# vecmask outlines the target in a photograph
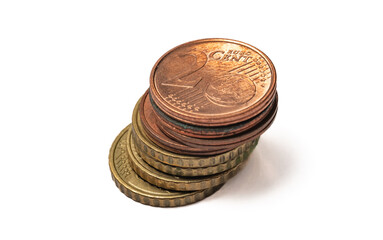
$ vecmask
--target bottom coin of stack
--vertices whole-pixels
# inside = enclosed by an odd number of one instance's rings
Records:
[[[145,115],[142,108],[144,106],[143,102],[147,93],[140,99],[135,108],[133,114],[132,124],[126,127],[116,138],[111,148],[109,158],[109,164],[113,178],[118,188],[127,196],[138,202],[148,205],[160,207],[171,207],[187,205],[201,200],[217,191],[225,182],[239,171],[258,142],[259,137],[254,138],[226,151],[218,150],[214,148],[212,152],[220,152],[216,154],[204,156],[197,153],[193,155],[176,153],[167,149],[166,145],[157,141],[152,136],[154,132],[149,132],[146,125],[149,119],[142,120],[141,117]],[[175,143],[182,144],[173,140],[165,134],[161,138]],[[151,127],[159,127],[151,122]],[[155,129],[162,132],[161,129]],[[188,147],[185,147],[187,153]]]

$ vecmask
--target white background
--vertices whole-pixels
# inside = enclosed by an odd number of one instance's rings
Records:
[[[0,239],[181,239],[383,239],[383,220],[382,87],[383,21],[381,1],[183,1],[65,1],[0,1]],[[149,86],[149,74],[156,60],[169,49],[188,41],[207,37],[220,37],[236,39],[257,46],[273,60],[278,74],[279,110],[276,121],[264,135],[246,168],[213,196],[190,206],[169,209],[155,208],[139,204],[124,196],[114,185],[108,167],[109,148],[117,134],[130,122],[134,104]]]

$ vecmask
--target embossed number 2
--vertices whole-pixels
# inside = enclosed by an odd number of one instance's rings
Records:
[[[162,82],[162,85],[169,86],[187,88],[192,88],[196,86],[202,79],[202,77],[199,77],[194,74],[195,73],[204,67],[207,62],[207,56],[205,53],[198,51],[191,51],[184,54],[178,54],[173,61],[178,61],[182,66],[183,71],[179,72],[175,72],[173,76],[171,76],[169,80]],[[186,59],[191,57],[195,59],[191,64],[185,61]]]

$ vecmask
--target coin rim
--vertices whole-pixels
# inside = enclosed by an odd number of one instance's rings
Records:
[[[246,145],[243,145],[232,150],[221,154],[205,157],[199,157],[188,155],[183,155],[170,152],[153,143],[150,139],[144,136],[143,129],[139,127],[140,123],[138,121],[138,113],[140,101],[142,101],[142,96],[138,101],[133,111],[132,118],[132,130],[133,134],[137,134],[138,139],[142,142],[143,146],[149,149],[153,152],[152,156],[156,157],[157,160],[169,165],[181,167],[188,167],[192,168],[205,167],[217,165],[226,162],[232,158],[240,154],[244,149]]]
[[[166,134],[170,137],[182,142],[187,145],[193,148],[197,148],[201,145],[206,146],[225,146],[225,148],[235,147],[242,144],[244,142],[250,141],[264,133],[272,124],[275,119],[278,109],[278,95],[276,94],[275,98],[275,102],[272,103],[270,111],[254,126],[250,129],[237,135],[225,137],[220,139],[203,139],[187,136],[175,131],[171,127],[164,125],[158,127]]]
[[[179,121],[201,126],[223,126],[232,124],[247,120],[252,116],[257,114],[265,108],[270,99],[270,95],[273,95],[276,88],[276,79],[277,77],[274,65],[267,55],[257,48],[249,44],[237,40],[222,38],[209,38],[205,39],[200,39],[184,43],[173,48],[159,58],[153,67],[150,76],[150,91],[155,102],[161,110]],[[256,102],[249,106],[239,111],[227,113],[218,113],[214,115],[208,116],[201,114],[186,112],[176,108],[169,104],[162,98],[154,81],[154,77],[159,64],[164,58],[177,49],[190,45],[200,43],[205,43],[208,42],[226,42],[241,45],[250,49],[262,56],[269,65],[271,74],[270,86],[265,95]]]
[[[235,167],[238,161],[237,156],[224,163],[212,166],[197,168],[188,168],[169,165],[162,162],[158,160],[151,156],[149,152],[144,150],[141,146],[137,146],[142,143],[136,142],[141,140],[139,140],[137,135],[133,134],[133,138],[135,142],[136,149],[143,160],[148,164],[154,168],[162,172],[173,175],[183,177],[187,177],[206,176],[215,174],[220,173]],[[246,151],[253,147],[256,147],[259,141],[259,137],[251,141],[251,145]]]
[[[223,184],[212,188],[197,191],[189,192],[180,192],[181,195],[177,196],[177,195],[168,196],[164,195],[160,196],[152,195],[145,193],[139,192],[137,188],[122,179],[120,175],[115,167],[114,162],[114,153],[116,149],[117,145],[125,134],[132,135],[132,127],[130,123],[129,125],[122,130],[118,135],[113,142],[109,152],[109,166],[113,180],[120,191],[130,198],[137,202],[155,207],[175,207],[182,206],[194,203],[199,201],[211,195],[222,187]],[[140,178],[133,170],[131,174],[136,174]]]
[[[127,149],[129,155],[131,159],[132,167],[134,170],[141,178],[154,185],[165,189],[179,191],[194,191],[201,190],[214,187],[223,184],[230,178],[236,174],[241,168],[248,158],[252,151],[248,151],[238,156],[240,159],[238,165],[224,172],[219,173],[214,175],[201,177],[185,178],[174,176],[161,172],[147,164],[139,155],[133,140],[133,136],[130,136],[130,143]]]
[[[232,125],[217,127],[208,127],[193,125],[181,122],[176,119],[174,119],[163,112],[156,106],[149,93],[149,97],[151,101],[154,111],[156,117],[159,122],[158,124],[164,125],[173,129],[176,131],[180,132],[184,135],[191,137],[205,139],[220,139],[218,138],[228,137],[239,134],[248,130],[257,125],[262,119],[260,116],[265,115],[270,111],[271,107],[269,107],[273,104],[274,98],[272,101],[261,113],[243,122]]]
[[[149,91],[146,91],[140,103],[139,109],[138,120],[142,125],[149,138],[156,144],[163,148],[176,153],[183,154],[199,156],[207,156],[219,154],[229,151],[234,148],[240,145],[234,146],[205,145],[201,145],[197,147],[192,147],[186,144],[182,141],[176,141],[170,136],[166,134],[158,123],[152,119],[152,121],[148,120],[148,111],[152,111],[153,117],[155,118],[154,110],[150,102],[149,95]],[[155,130],[152,125],[156,125],[159,131]],[[149,101],[149,105],[146,106],[147,101]],[[163,133],[163,136],[159,135]]]

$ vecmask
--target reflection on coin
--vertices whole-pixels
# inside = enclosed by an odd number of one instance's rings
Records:
[[[150,184],[139,177],[132,169],[127,147],[130,145],[131,127],[129,124],[116,138],[111,147],[109,157],[109,165],[112,175],[117,187],[127,196],[138,202],[148,205],[159,207],[172,207],[186,205],[199,201],[217,191],[222,185],[216,186],[216,187],[203,190],[190,192],[178,192],[165,190]]]
[[[255,96],[256,88],[255,84],[251,80],[248,76],[239,74],[228,74],[226,75],[217,76],[215,80],[208,84],[205,92],[206,96],[213,104],[225,106],[232,106],[244,104],[250,100]]]
[[[244,121],[258,114],[264,110],[275,92],[276,86],[276,75],[274,67],[270,59],[258,49],[248,44],[234,40],[222,39],[203,39],[186,43],[176,47],[164,54],[153,67],[150,79],[150,92],[154,102],[163,112],[182,122],[202,126],[222,126],[229,125]]]

